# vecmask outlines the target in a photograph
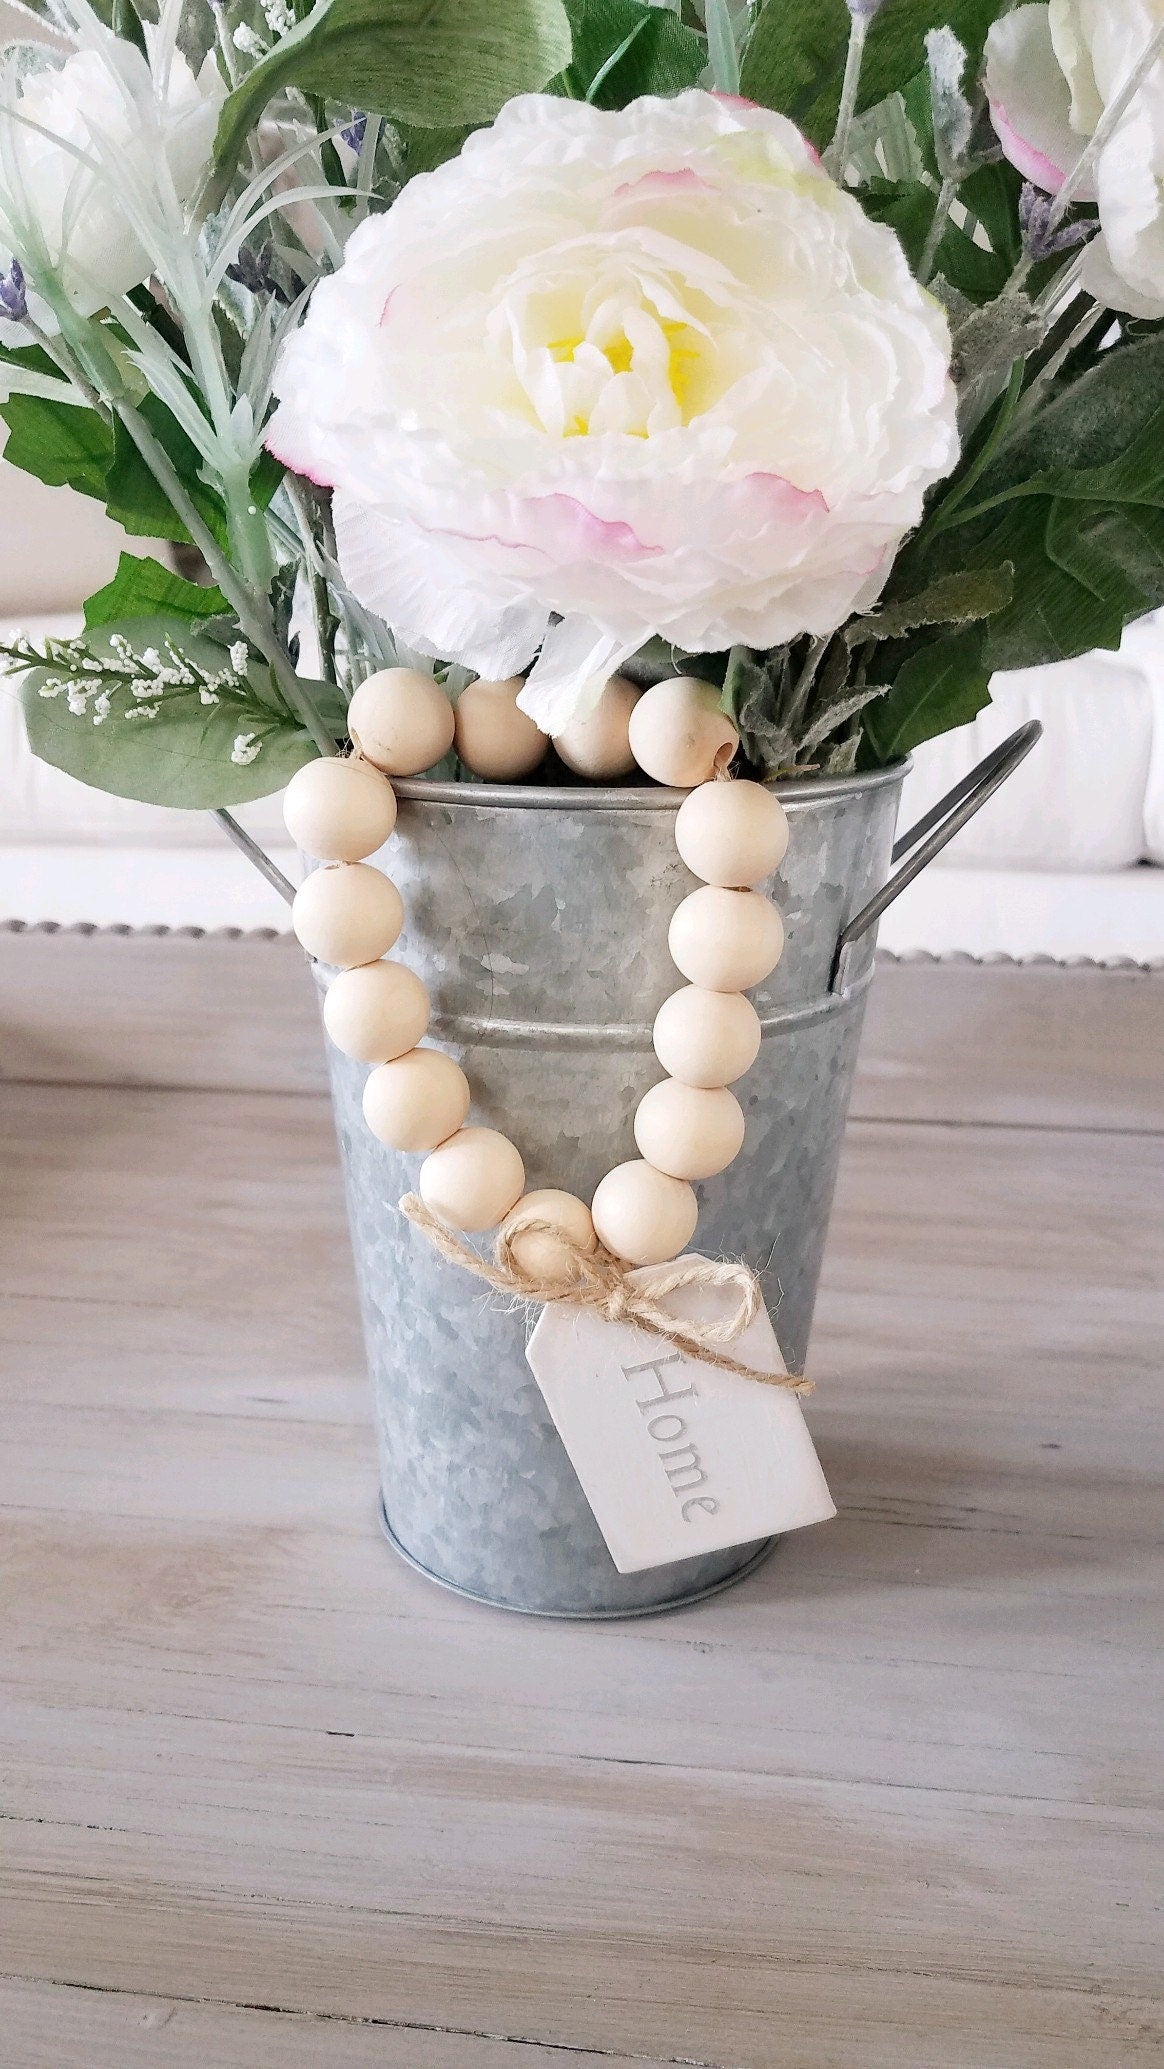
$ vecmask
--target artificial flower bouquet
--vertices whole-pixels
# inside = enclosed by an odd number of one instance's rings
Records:
[[[369,672],[419,663],[455,698],[471,678],[526,678],[518,706],[552,737],[595,704],[608,677],[692,673],[716,686],[753,772],[794,775],[882,764],[981,708],[991,672],[1117,644],[1124,624],[1164,597],[1156,414],[1164,352],[1164,18],[1154,0],[1059,0],[1009,9],[987,0],[713,0],[651,7],[634,0],[320,0],[135,2],[40,1],[48,39],[7,49],[0,121],[0,377],[10,463],[100,498],[130,533],[197,546],[214,582],[195,586],[139,556],[87,607],[85,637],[38,654],[15,648],[34,751],[93,784],[154,802],[214,808],[279,788],[305,759],[343,743],[349,693]]]
[[[693,1238],[697,1194],[741,1152],[745,1115],[730,1088],[754,1063],[784,926],[763,885],[785,864],[788,799],[877,794],[913,747],[981,710],[992,673],[1118,645],[1125,623],[1164,601],[1164,7],[1141,0],[503,0],[37,0],[30,38],[5,53],[0,124],[0,390],[10,463],[98,498],[132,535],[175,542],[176,565],[127,553],[75,638],[9,642],[34,752],[85,781],[132,798],[219,812],[287,785],[286,822],[315,867],[294,899],[296,933],[332,979],[324,1014],[337,1053],[359,1068],[363,1117],[380,1146],[426,1159],[407,1209],[445,1256],[541,1302],[560,1289],[610,1322],[638,1318],[730,1374],[756,1312],[749,1293],[728,1329],[665,1320],[656,1295],[627,1292],[631,1268],[667,1265]],[[666,1078],[646,1089],[633,1124],[640,1155],[605,1172],[590,1203],[559,1187],[527,1193],[524,1158],[504,1129],[467,1124],[481,1087],[428,1031],[431,987],[389,954],[405,920],[399,891],[372,858],[397,825],[397,783],[425,865],[440,869],[461,798],[565,802],[624,784],[645,843],[654,783],[680,857],[650,880],[690,888],[672,915],[624,910],[607,951],[612,974],[668,916],[670,959],[688,983],[660,1005],[652,1039]],[[511,972],[534,861],[503,854]],[[562,832],[561,869],[594,874],[592,903],[613,894],[596,850],[580,855]],[[461,1237],[502,1225],[495,1262],[477,1264]],[[592,943],[570,977],[580,994],[603,959]],[[451,815],[425,845],[425,794]],[[828,874],[802,860],[801,910]],[[599,1008],[573,1033],[594,1051]]]

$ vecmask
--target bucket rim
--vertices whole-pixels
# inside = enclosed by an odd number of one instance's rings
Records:
[[[392,778],[392,787],[402,801],[467,808],[488,807],[516,810],[575,811],[675,811],[688,794],[687,790],[662,786],[535,785],[453,781],[431,781],[422,777]],[[843,776],[792,778],[766,785],[787,809],[862,794],[901,783],[913,763],[909,754],[880,769]]]

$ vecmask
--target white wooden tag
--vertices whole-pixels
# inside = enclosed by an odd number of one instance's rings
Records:
[[[647,1330],[609,1322],[583,1308],[555,1302],[544,1308],[527,1347],[527,1357],[618,1571],[628,1574],[828,1519],[836,1513],[796,1395],[719,1369],[674,1348]],[[764,1311],[731,1347],[732,1355],[759,1371],[786,1372],[770,1319]],[[679,1318],[712,1321],[725,1314],[733,1296],[721,1290],[690,1287],[668,1297],[667,1305]],[[652,1268],[633,1273],[634,1282],[650,1285]]]

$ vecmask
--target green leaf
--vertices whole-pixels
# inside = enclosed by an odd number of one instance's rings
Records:
[[[851,19],[845,0],[768,0],[756,22],[744,54],[741,77],[741,94],[790,117],[820,150],[830,142],[835,128]]]
[[[232,676],[222,648],[192,632],[188,618],[160,616],[127,619],[92,629],[81,641],[57,643],[58,659],[25,672],[20,689],[30,744],[36,756],[90,785],[113,794],[165,806],[200,810],[235,805],[277,790],[319,751],[306,730],[276,705],[265,685]],[[167,658],[167,640],[203,681],[220,682],[217,702],[205,702],[198,682],[165,686],[154,700],[135,698],[125,681],[82,668],[82,655],[103,661],[108,668],[124,666],[113,643],[118,636],[127,640],[136,656],[154,648]],[[233,760],[240,737],[257,752],[251,760]],[[109,708],[95,724],[97,698],[105,688],[110,690]],[[68,689],[85,696],[84,712],[69,709]]]
[[[118,420],[113,433],[113,456],[106,476],[104,492],[109,514],[131,535],[189,544],[189,533],[124,426]],[[226,514],[221,498],[201,478],[202,456],[166,407],[155,396],[147,396],[138,411],[169,456],[206,524],[219,542],[225,544],[229,535]]]
[[[404,158],[404,179],[410,179],[420,173],[431,171],[458,155],[469,135],[473,133],[473,125],[462,125],[454,128],[420,127],[397,123],[393,127]]]
[[[1095,365],[1076,378],[1058,384],[1048,405],[1039,410],[1026,429],[1009,440],[999,458],[976,485],[972,508],[1005,493],[1066,495],[1079,500],[1124,500],[1164,505],[1164,334],[1159,334],[1102,352]]]
[[[886,599],[875,611],[851,621],[844,629],[843,638],[850,648],[872,641],[896,640],[919,628],[940,625],[965,624],[993,616],[1011,602],[1014,592],[1013,568],[1008,566],[970,571],[961,571],[937,578],[927,589],[904,599]]]
[[[963,502],[943,524],[940,500],[931,525],[924,525],[899,564],[900,577],[920,587],[946,573],[1013,565],[1015,596],[985,627],[985,657],[991,668],[1018,668],[1078,656],[1097,646],[1117,648],[1126,623],[1164,603],[1164,334],[1105,350],[1084,374],[1055,382],[1050,402],[1006,442]]]
[[[983,633],[977,626],[920,648],[903,663],[890,690],[869,708],[863,722],[865,741],[864,759],[880,766],[894,761],[928,739],[969,723],[989,701],[990,670],[983,659]]]
[[[130,535],[188,543],[189,534],[120,421],[109,424],[94,410],[13,393],[0,407],[0,416],[10,429],[3,455],[10,463],[52,486],[65,485],[105,503],[109,513]],[[146,396],[139,411],[169,455],[213,535],[224,544],[228,534],[226,513],[219,495],[201,479],[202,457],[168,410],[156,397]],[[265,509],[282,478],[282,467],[266,454],[256,468],[252,486],[259,507]],[[23,363],[24,353],[5,356]]]
[[[490,121],[513,95],[541,89],[570,62],[570,26],[561,0],[401,0],[319,0],[313,10],[258,63],[227,98],[220,119],[214,155],[221,177],[231,173],[245,140],[275,92],[289,86],[407,124],[444,128]]]
[[[867,685],[861,688],[849,691],[815,711],[810,723],[806,726],[797,743],[797,755],[802,759],[824,743],[832,733],[836,732],[875,700],[885,693],[879,685]]]
[[[131,0],[112,0],[111,15],[111,25],[118,36],[132,43],[144,56],[148,52],[142,19]]]
[[[131,618],[161,615],[193,621],[227,613],[229,604],[217,588],[190,582],[152,558],[122,552],[113,580],[85,602],[84,611],[86,627],[93,628]]]
[[[252,499],[260,510],[267,510],[287,471],[284,466],[270,451],[263,449],[250,477],[250,487]]]
[[[600,108],[617,109],[646,94],[670,96],[696,83],[707,65],[707,43],[665,8],[642,4],[642,0],[565,0],[573,44],[571,63],[551,82],[549,91],[583,100],[591,99]]]
[[[846,0],[766,0],[744,54],[741,93],[792,118],[821,150],[831,141],[836,123],[851,20]],[[987,32],[999,10],[998,0],[886,0],[868,30],[857,108],[859,113],[906,86],[925,64],[925,36],[934,27],[950,26],[967,49],[973,68],[980,57]]]
[[[1013,506],[987,538],[966,540],[967,557],[1005,550],[1016,570],[1015,602],[992,620],[986,630],[986,652],[991,668],[1021,668],[1079,656],[1097,647],[1118,648],[1125,625],[1164,603],[1164,511],[1149,506],[1089,504],[1062,498],[1036,498]]]
[[[113,455],[113,432],[97,411],[14,393],[0,408],[0,417],[10,429],[3,456],[14,466],[53,486],[68,486],[84,494],[105,500],[105,477]]]

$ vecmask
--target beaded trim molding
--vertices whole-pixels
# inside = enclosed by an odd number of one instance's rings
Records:
[[[139,926],[123,923],[33,921],[11,919],[0,922],[0,936],[28,935],[118,939],[169,940],[279,944],[302,957],[303,951],[289,930],[270,928],[207,928],[158,924]],[[1091,958],[1085,956],[1058,958],[1040,952],[1018,958],[999,951],[976,955],[966,951],[933,952],[924,950],[896,952],[878,948],[877,964],[898,967],[956,967],[994,969],[1025,969],[1094,970],[1117,973],[1164,974],[1164,956],[1143,961],[1128,957]]]

